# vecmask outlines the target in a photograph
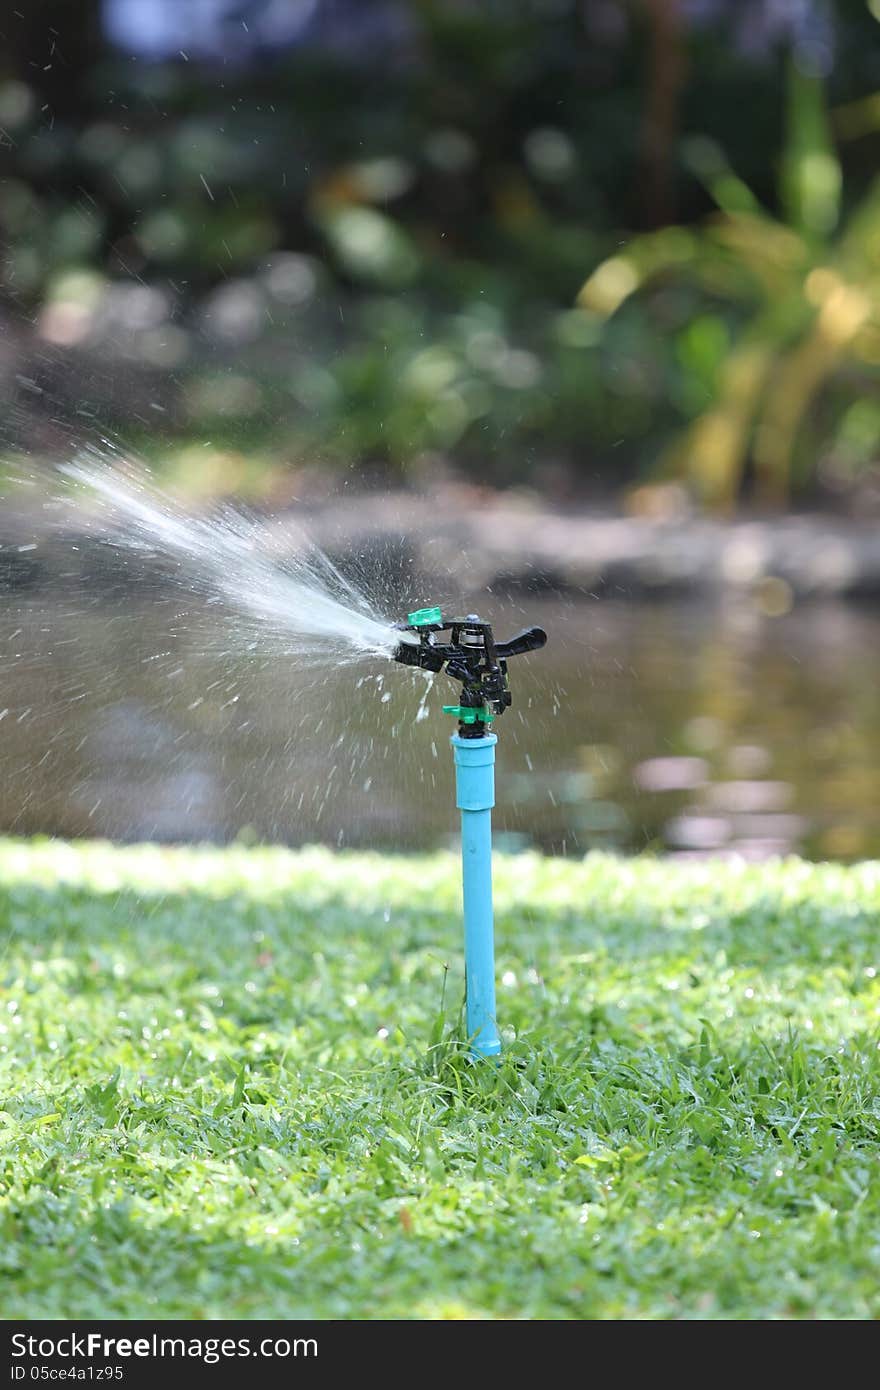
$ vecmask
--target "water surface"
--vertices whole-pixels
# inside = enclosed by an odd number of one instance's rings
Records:
[[[0,611],[0,823],[3,832],[218,841],[241,836],[293,844],[311,842],[405,850],[449,844],[455,825],[448,719],[439,710],[456,692],[443,677],[430,689],[423,675],[371,658],[342,666],[304,665],[278,647],[245,641],[228,612],[156,583],[97,593],[58,583],[27,596],[7,595]],[[813,604],[772,619],[744,601],[728,606],[561,598],[537,594],[485,603],[502,636],[526,622],[541,622],[551,634],[546,650],[511,663],[515,705],[499,722],[497,833],[500,846],[534,845],[555,853],[579,854],[592,846],[693,854],[732,850],[754,858],[796,850],[815,857],[880,855],[876,786],[880,748],[880,615],[869,608]]]

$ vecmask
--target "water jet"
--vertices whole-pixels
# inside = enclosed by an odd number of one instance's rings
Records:
[[[75,483],[96,493],[110,514],[129,523],[119,541],[174,557],[176,577],[183,585],[229,605],[245,621],[252,619],[264,640],[274,634],[291,656],[338,664],[358,658],[386,658],[433,675],[443,672],[461,686],[457,704],[443,705],[443,712],[457,719],[457,730],[451,737],[456,773],[456,803],[461,815],[462,866],[467,1032],[472,1057],[496,1057],[502,1049],[496,1020],[491,815],[494,803],[495,734],[490,727],[511,704],[507,661],[545,646],[547,635],[541,627],[529,627],[505,641],[496,641],[491,625],[475,613],[449,619],[438,606],[410,611],[405,622],[394,624],[384,618],[323,552],[313,547],[285,556],[279,566],[263,553],[259,527],[230,511],[208,518],[190,517],[146,488],[137,478],[96,470],[89,459],[81,459],[62,469]]]

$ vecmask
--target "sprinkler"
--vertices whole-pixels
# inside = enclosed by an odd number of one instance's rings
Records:
[[[497,1057],[502,1049],[496,1021],[492,869],[491,810],[494,805],[494,772],[496,736],[489,727],[511,704],[507,667],[508,658],[538,649],[546,644],[546,633],[539,626],[527,629],[505,642],[496,642],[490,625],[474,614],[454,619],[444,618],[439,606],[413,611],[398,628],[409,635],[400,641],[392,656],[397,662],[435,673],[443,672],[462,684],[459,704],[443,706],[443,712],[458,718],[458,731],[450,737],[455,757],[457,805],[461,813],[467,1028],[472,1057],[481,1058]]]

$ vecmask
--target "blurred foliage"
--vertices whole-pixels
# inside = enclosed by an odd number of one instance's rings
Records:
[[[856,467],[873,459],[880,441],[880,400],[871,400],[880,380],[880,180],[875,181],[845,219],[841,217],[842,170],[831,140],[822,83],[792,64],[789,71],[787,137],[780,169],[780,218],[770,216],[712,143],[692,140],[688,156],[718,204],[721,213],[698,228],[668,228],[635,240],[596,269],[582,289],[578,303],[605,320],[636,290],[665,278],[690,280],[700,288],[703,303],[680,338],[679,353],[693,387],[693,422],[669,453],[669,461],[693,481],[701,496],[710,502],[733,503],[741,491],[748,462],[752,462],[761,499],[777,503],[786,499],[793,483],[807,477],[834,437],[838,467]],[[726,300],[745,312],[734,327],[720,306]],[[824,417],[813,431],[805,427],[825,405]]]
[[[870,103],[880,81],[877,17],[863,0],[787,6],[658,0],[507,0],[381,0],[298,6],[313,17],[286,46],[200,52],[197,25],[181,51],[150,60],[111,45],[97,0],[70,0],[49,26],[38,10],[0,1],[1,282],[9,308],[12,349],[0,367],[8,447],[56,448],[99,428],[155,455],[187,456],[206,437],[229,460],[251,452],[283,472],[367,463],[423,476],[451,461],[483,481],[618,487],[639,478],[684,423],[699,492],[712,500],[736,495],[753,455],[766,495],[808,478],[814,466],[838,484],[872,465],[880,443],[880,414],[867,320],[833,348],[823,336],[842,294],[868,295],[876,125]],[[841,160],[831,149],[819,96],[818,71],[846,126],[843,232],[836,231]],[[781,77],[789,54],[803,75],[785,117]],[[256,0],[234,7],[241,36],[263,13]],[[814,447],[799,457],[798,422],[809,408]],[[784,169],[774,167],[784,125],[787,130]],[[12,331],[32,316],[38,340]],[[758,408],[765,394],[778,396],[775,415]],[[704,225],[713,198],[723,217]]]

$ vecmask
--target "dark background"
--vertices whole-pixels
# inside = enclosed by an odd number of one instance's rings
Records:
[[[136,449],[193,492],[229,491],[278,500],[339,473],[420,483],[453,472],[490,485],[529,484],[550,497],[636,495],[635,506],[664,507],[663,480],[680,479],[699,506],[873,505],[880,426],[879,209],[874,183],[880,133],[880,30],[873,0],[276,0],[69,0],[64,4],[0,4],[0,138],[7,451],[56,452],[102,431]],[[840,277],[856,298],[858,323],[815,345],[816,324]]]

